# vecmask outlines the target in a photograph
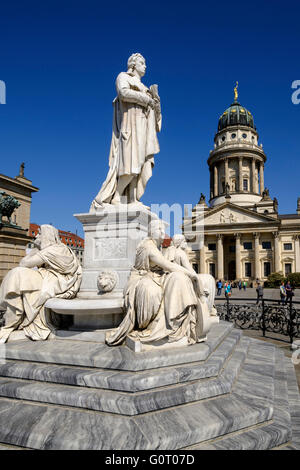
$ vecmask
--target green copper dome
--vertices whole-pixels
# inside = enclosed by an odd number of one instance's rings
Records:
[[[226,109],[219,119],[218,128],[218,132],[226,128],[226,127],[240,125],[247,126],[255,129],[253,117],[251,113],[244,107],[240,105],[237,101],[234,101],[228,109]]]

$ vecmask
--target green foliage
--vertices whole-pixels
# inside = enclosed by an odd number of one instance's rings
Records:
[[[291,273],[287,275],[287,281],[289,281],[292,286],[293,287],[298,288],[296,287],[300,287],[300,273],[298,272],[296,273]]]
[[[280,286],[282,282],[286,282],[286,279],[282,273],[274,272],[276,273],[272,273],[268,276],[268,280],[264,283],[264,287],[273,288],[279,287]]]

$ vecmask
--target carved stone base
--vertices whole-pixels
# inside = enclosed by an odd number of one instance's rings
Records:
[[[131,268],[134,264],[137,246],[141,240],[148,236],[148,225],[151,220],[159,218],[147,208],[140,204],[119,205],[108,205],[95,213],[75,214],[75,216],[83,225],[85,236],[85,245],[83,271],[83,278],[80,290],[78,294],[78,298],[99,297],[100,293],[98,288],[97,281],[99,274],[104,270],[116,272],[118,280],[113,292],[122,292],[127,282]]]

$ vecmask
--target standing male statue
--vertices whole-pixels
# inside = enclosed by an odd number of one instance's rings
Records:
[[[112,138],[109,159],[109,172],[98,194],[92,203],[90,211],[92,212],[103,206],[104,203],[113,204],[120,204],[125,196],[127,203],[138,203],[145,190],[148,181],[152,174],[152,169],[154,165],[154,154],[159,153],[159,147],[157,135],[161,128],[161,118],[160,99],[158,93],[157,85],[152,85],[149,89],[140,81],[146,70],[145,58],[140,54],[136,53],[130,56],[128,60],[128,70],[119,74],[116,81],[117,96],[113,102],[114,109]]]

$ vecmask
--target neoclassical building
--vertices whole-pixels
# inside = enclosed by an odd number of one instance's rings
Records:
[[[184,218],[183,230],[189,241],[191,260],[198,272],[210,273],[216,278],[224,280],[266,280],[268,275],[273,272],[281,272],[285,274],[292,272],[300,272],[300,198],[298,198],[296,212],[292,214],[279,214],[277,198],[272,199],[264,183],[264,171],[267,158],[259,139],[252,114],[238,102],[237,88],[235,88],[235,98],[233,103],[219,118],[218,129],[214,139],[214,149],[209,153],[208,163],[210,174],[210,194],[209,205],[205,200],[205,196],[201,194],[200,200],[193,209],[192,216]]]
[[[26,253],[26,246],[32,239],[29,233],[30,217],[32,194],[37,192],[40,189],[32,185],[32,181],[24,176],[24,162],[20,166],[19,174],[14,178],[0,174],[0,191],[17,199],[20,205],[14,212],[12,216],[12,222],[10,225],[4,216],[0,225],[0,283],[9,270],[17,266]]]

